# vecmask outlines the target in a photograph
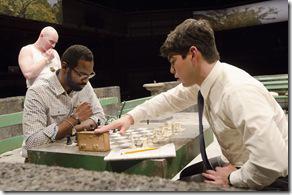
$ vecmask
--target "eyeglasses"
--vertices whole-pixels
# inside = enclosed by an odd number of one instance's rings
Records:
[[[90,74],[89,75],[84,73],[80,73],[79,71],[75,70],[75,68],[72,68],[73,71],[78,74],[78,76],[82,79],[88,79],[86,78],[90,79],[94,77],[95,76],[95,72],[94,71]]]

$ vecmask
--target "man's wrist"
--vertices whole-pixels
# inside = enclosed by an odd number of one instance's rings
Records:
[[[79,118],[76,114],[73,114],[69,116],[74,119],[76,121],[77,125],[81,124],[81,122]]]
[[[129,119],[131,125],[135,124],[134,123],[134,120],[132,116],[128,114],[124,115]]]

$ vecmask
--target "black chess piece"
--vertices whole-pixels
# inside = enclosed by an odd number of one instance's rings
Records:
[[[71,145],[72,143],[71,136],[68,134],[66,137],[66,145]]]

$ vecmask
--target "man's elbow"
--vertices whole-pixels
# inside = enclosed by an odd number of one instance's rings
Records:
[[[28,137],[26,141],[25,140],[26,149],[31,149],[31,148],[45,144],[46,143],[41,143],[38,139],[33,137],[33,136],[29,137]]]

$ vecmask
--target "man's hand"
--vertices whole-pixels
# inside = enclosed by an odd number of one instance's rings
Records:
[[[126,115],[121,118],[112,122],[111,124],[104,126],[95,130],[94,132],[97,134],[101,133],[106,132],[112,129],[119,129],[121,134],[123,135],[129,127],[133,124],[134,124],[134,120],[133,120],[132,116],[128,115]]]
[[[80,122],[87,120],[89,117],[93,115],[92,109],[90,104],[86,102],[84,102],[80,104],[76,109],[73,115],[73,117],[80,120]]]
[[[84,130],[89,131],[93,131],[97,126],[96,122],[94,120],[90,119],[89,119],[85,121],[83,121],[80,125],[76,125],[75,128],[77,132],[82,131],[86,131]]]
[[[51,49],[47,50],[45,53],[45,57],[48,59],[46,60],[50,62],[54,57],[54,51]]]
[[[223,167],[216,167],[215,170],[208,170],[204,173],[202,173],[203,176],[209,180],[205,180],[204,182],[213,184],[218,185],[225,187],[229,186],[228,181],[228,175],[232,172],[236,170],[237,170],[235,166],[230,164],[227,165]]]

